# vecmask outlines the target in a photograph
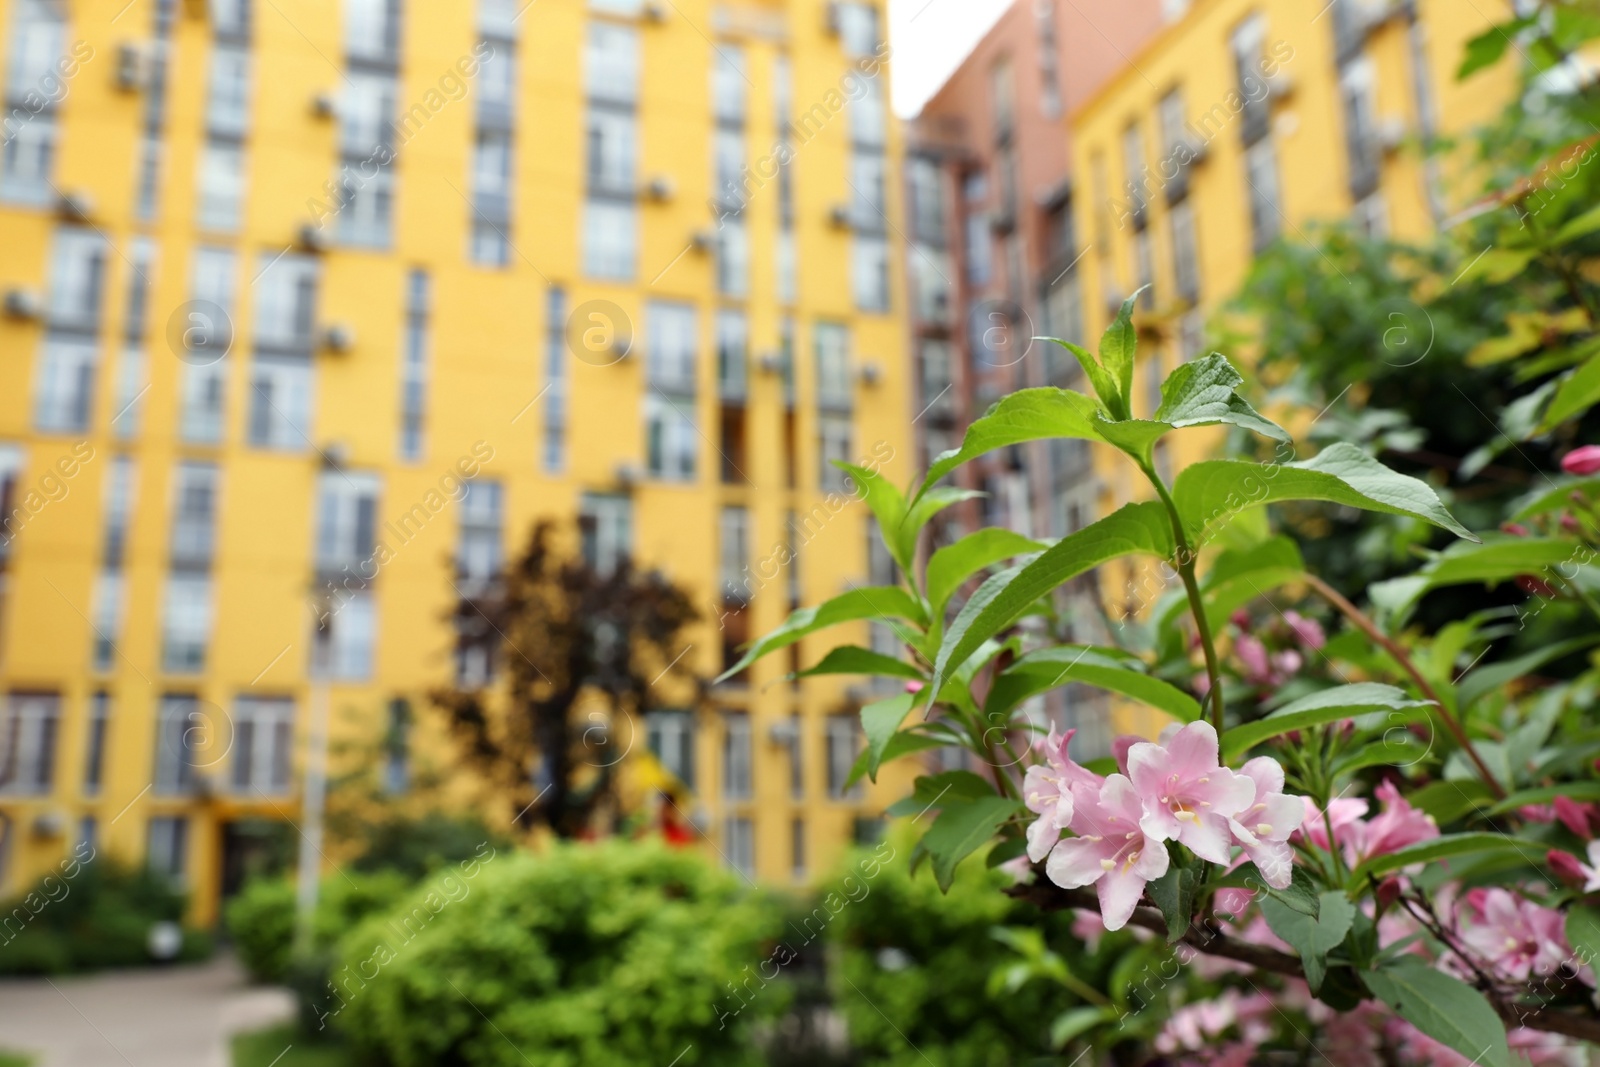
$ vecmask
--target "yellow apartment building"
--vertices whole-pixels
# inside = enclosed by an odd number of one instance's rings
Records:
[[[1257,252],[1277,237],[1308,241],[1310,222],[1348,219],[1370,233],[1419,238],[1463,205],[1459,166],[1425,162],[1417,147],[1491,119],[1514,90],[1516,72],[1508,62],[1459,84],[1454,77],[1466,42],[1502,15],[1467,0],[1334,0],[1325,7],[1284,0],[1195,0],[1069,119],[1075,183],[1074,224],[1082,257],[1064,281],[1085,337],[1097,338],[1127,294],[1143,284],[1152,286],[1141,306],[1142,363],[1136,388],[1135,415],[1148,416],[1159,403],[1161,379],[1179,362],[1194,357],[1204,342],[1206,318],[1236,291]],[[1123,458],[1102,453],[1095,461],[1102,514],[1149,492]],[[1175,450],[1160,459],[1173,472],[1207,454],[1219,437],[1192,431],[1157,447]],[[1108,601],[1120,604],[1131,570],[1103,585]]]
[[[625,553],[693,590],[704,608],[682,655],[705,678],[720,672],[732,645],[777,625],[790,609],[884,577],[863,506],[846,505],[830,458],[872,462],[902,485],[913,475],[899,228],[899,135],[888,113],[882,12],[869,0],[484,0],[455,4],[400,0],[0,0],[6,114],[0,125],[0,469],[5,527],[0,556],[0,894],[16,893],[78,843],[167,873],[193,891],[193,918],[208,923],[252,845],[243,828],[263,820],[298,827],[313,692],[325,692],[333,735],[383,745],[386,781],[403,792],[410,762],[442,750],[425,694],[444,684],[492,684],[492,665],[445,621],[460,595],[489,579],[541,517],[582,517],[582,548],[603,568]],[[783,683],[792,662],[812,663],[840,631],[762,663],[697,706],[665,707],[617,729],[616,744],[646,746],[691,788],[694,822],[729,864],[766,880],[800,880],[825,869],[903,782],[841,790],[857,748],[858,692],[828,679]],[[317,684],[312,640],[330,583],[340,588]]]

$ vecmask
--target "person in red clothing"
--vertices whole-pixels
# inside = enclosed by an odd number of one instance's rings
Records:
[[[694,832],[675,797],[669,791],[661,791],[659,816],[662,835],[666,842],[673,847],[685,847],[693,843]]]

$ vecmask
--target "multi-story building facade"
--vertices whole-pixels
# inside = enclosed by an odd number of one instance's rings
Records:
[[[919,459],[924,468],[941,452],[958,444],[964,427],[1004,394],[1029,386],[1076,384],[1079,369],[1059,347],[1033,341],[1034,336],[1081,337],[1080,255],[1073,206],[1078,187],[1071,164],[1069,116],[1164,24],[1161,0],[1136,0],[1108,9],[1055,0],[1016,0],[912,123],[907,159],[908,249]],[[986,494],[975,506],[952,511],[935,536],[953,537],[976,522],[1005,526],[1036,537],[1060,537],[1096,517],[1091,458],[1083,443],[1061,441],[1011,448],[973,462],[954,476]],[[1080,729],[1076,750],[1082,759],[1106,753],[1111,737],[1108,705],[1094,690],[1073,686],[1042,701],[1041,710]],[[1087,580],[1072,592],[1092,596]]]
[[[437,686],[493,684],[492,642],[441,621],[487,583],[540,517],[580,519],[582,550],[601,568],[628,554],[704,598],[682,660],[709,678],[747,636],[775,627],[795,602],[815,602],[870,577],[866,512],[843,498],[830,459],[871,461],[903,483],[913,468],[899,229],[899,132],[887,118],[882,12],[870,2],[655,0],[479,0],[470,4],[289,0],[0,0],[7,110],[1,166],[0,475],[6,524],[0,552],[0,895],[51,869],[75,840],[166,872],[193,889],[195,919],[208,922],[257,822],[297,825],[312,719],[325,714],[334,738],[387,738],[384,781],[403,791],[411,759],[441,748],[425,695]],[[790,880],[824,868],[897,786],[842,788],[858,748],[855,693],[826,679],[774,685],[840,633],[764,662],[703,700],[613,725],[613,744],[647,746],[686,785],[708,844],[751,876]]]
[[[1460,83],[1455,78],[1465,43],[1499,17],[1464,0],[1335,0],[1310,17],[1301,5],[1273,0],[1196,0],[1071,117],[1073,167],[1080,177],[1074,224],[1082,242],[1080,269],[1084,337],[1097,338],[1129,292],[1150,285],[1135,318],[1142,334],[1134,414],[1146,418],[1160,402],[1159,383],[1177,364],[1201,353],[1209,315],[1237,291],[1256,255],[1276,239],[1311,241],[1312,223],[1346,220],[1368,233],[1420,238],[1463,205],[1469,184],[1452,194],[1452,179],[1462,164],[1450,155],[1427,158],[1421,150],[1491,118],[1514,91],[1515,73],[1507,63]],[[1148,493],[1125,464],[1106,450],[1096,453],[1095,474],[1088,478],[1100,515]],[[1102,593],[1112,612],[1139,613],[1160,591],[1145,570],[1131,565],[1103,583]],[[1203,457],[1221,442],[1215,433],[1195,430],[1163,441],[1161,462],[1171,471]],[[1427,325],[1397,322],[1424,345]]]

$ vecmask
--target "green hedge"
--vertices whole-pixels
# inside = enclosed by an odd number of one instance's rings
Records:
[[[394,1067],[425,1067],[445,1063],[492,1067],[634,1067],[639,1064],[729,1065],[752,1063],[750,1023],[780,1013],[786,992],[777,986],[757,991],[737,1015],[729,1010],[729,989],[770,957],[783,926],[781,908],[694,853],[668,850],[658,845],[615,841],[597,845],[559,844],[540,854],[503,853],[431,875],[393,911],[372,918],[343,939],[323,1013],[360,1053]]]
[[[90,850],[75,852],[51,873],[13,899],[0,903],[0,975],[52,975],[150,964],[149,937],[151,929],[157,922],[182,922],[187,898],[164,878],[139,869],[122,866]],[[213,943],[203,932],[186,930],[179,959],[190,960],[209,956]]]
[[[294,937],[296,888],[292,880],[270,879],[250,883],[225,907],[225,922],[241,962],[255,981],[281,983],[289,976]],[[411,888],[413,880],[402,872],[381,870],[368,873],[354,871],[330,876],[322,882],[312,931],[316,947],[327,950],[364,918],[391,906]]]

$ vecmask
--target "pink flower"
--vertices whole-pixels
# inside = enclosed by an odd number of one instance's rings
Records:
[[[1513,522],[1508,522],[1501,525],[1501,531],[1516,537],[1525,537],[1529,536],[1530,531],[1525,525]]]
[[[1274,758],[1263,756],[1248,761],[1238,772],[1254,784],[1254,800],[1250,807],[1228,820],[1234,836],[1270,886],[1281,889],[1287,887],[1291,881],[1293,852],[1288,842],[1291,834],[1298,830],[1306,814],[1305,804],[1299,797],[1283,795],[1285,776],[1281,766]]]
[[[1285,649],[1272,654],[1271,658],[1272,670],[1272,678],[1275,685],[1300,672],[1304,664],[1303,658],[1299,652],[1293,649]]]
[[[1252,634],[1241,634],[1234,641],[1234,651],[1240,662],[1244,679],[1254,685],[1266,685],[1272,682],[1272,672],[1267,652],[1262,642]]]
[[[1137,735],[1119,735],[1113,741],[1111,747],[1116,764],[1120,773],[1128,775],[1128,752],[1136,744],[1143,743],[1145,739]]]
[[[910,680],[905,683],[904,690],[909,694],[916,694],[921,692],[925,687],[926,683],[920,680]]]
[[[1027,829],[1028,857],[1034,863],[1044,859],[1060,838],[1061,831],[1069,828],[1075,811],[1071,786],[1078,782],[1097,789],[1101,779],[1074,761],[1068,754],[1068,747],[1075,730],[1059,735],[1052,723],[1048,737],[1039,745],[1046,763],[1029,767],[1024,774],[1023,795],[1026,807],[1039,816]]]
[[[1600,807],[1592,803],[1582,803],[1576,802],[1565,796],[1559,796],[1553,799],[1552,805],[1555,816],[1575,835],[1587,841],[1600,836]]]
[[[1076,888],[1092,884],[1097,885],[1102,919],[1107,930],[1120,930],[1127,922],[1150,880],[1163,876],[1169,868],[1169,857],[1160,839],[1148,836],[1140,826],[1144,807],[1132,782],[1121,774],[1110,775],[1098,790],[1083,784],[1073,786],[1074,813],[1071,828],[1078,836],[1061,841],[1050,853],[1045,871],[1052,882],[1064,888]]]
[[[1588,864],[1578,864],[1578,869],[1585,879],[1583,890],[1586,894],[1600,891],[1600,840],[1588,842],[1587,851]]]
[[[1584,476],[1600,473],[1600,446],[1592,445],[1585,445],[1568,452],[1562,457],[1561,464],[1563,471],[1569,474]]]
[[[1412,806],[1399,792],[1392,782],[1384,781],[1377,786],[1375,792],[1384,809],[1360,829],[1358,854],[1362,860],[1394,852],[1413,844],[1440,836],[1434,817]]]
[[[1569,852],[1559,849],[1552,849],[1547,852],[1547,863],[1554,875],[1561,881],[1575,887],[1583,887],[1596,876],[1591,874],[1592,868],[1582,863]]]
[[[1548,976],[1568,962],[1572,955],[1564,934],[1564,918],[1561,913],[1535,904],[1502,888],[1494,887],[1486,890],[1458,913],[1458,938],[1490,969],[1510,980],[1525,981],[1532,975]],[[1464,923],[1459,921],[1462,916],[1470,920]]]
[[[1255,797],[1255,782],[1220,765],[1217,733],[1208,722],[1199,721],[1162,732],[1162,744],[1146,742],[1133,745],[1128,752],[1129,777],[1145,805],[1140,825],[1145,834],[1158,841],[1177,840],[1206,861],[1226,865],[1232,858],[1229,820],[1251,805]]]
[[[1290,609],[1284,613],[1284,617],[1299,644],[1312,651],[1319,651],[1326,645],[1326,636],[1322,627],[1316,620],[1307,618]]]
[[[1331,851],[1333,846],[1329,839],[1328,827],[1331,823],[1334,841],[1340,848],[1348,865],[1353,867],[1357,864],[1358,838],[1363,827],[1361,820],[1370,808],[1365,799],[1337,797],[1330,801],[1326,818],[1309,797],[1302,797],[1305,810],[1302,832],[1311,843],[1324,850]]]

